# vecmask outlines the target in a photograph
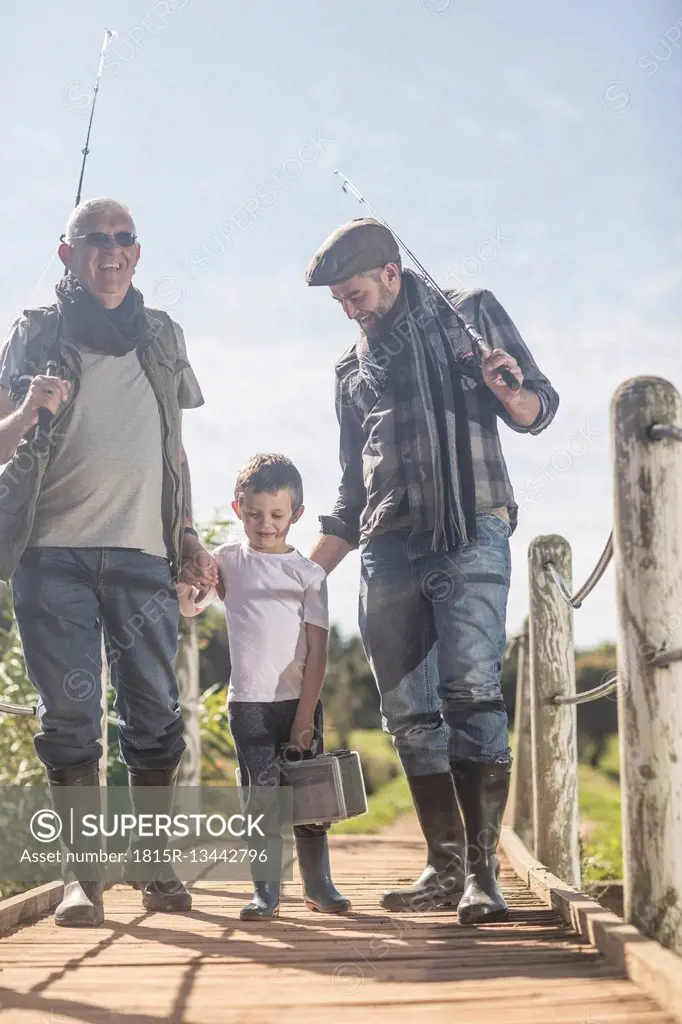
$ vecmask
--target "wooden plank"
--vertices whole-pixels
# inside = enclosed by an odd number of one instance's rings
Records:
[[[0,902],[0,935],[22,924],[33,922],[37,918],[56,907],[61,900],[63,892],[63,883],[55,881],[45,884],[4,900]]]
[[[526,882],[531,890],[550,906],[574,929],[603,953],[641,989],[649,995],[677,1021],[682,1021],[682,959],[658,943],[645,937],[636,928],[602,907],[586,895],[569,886],[550,872],[537,859],[532,856],[511,828],[502,827],[501,846],[519,877]]]
[[[477,928],[461,928],[453,911],[389,915],[377,903],[380,889],[414,873],[424,853],[413,816],[408,827],[399,824],[381,837],[332,837],[332,864],[337,885],[354,900],[351,914],[336,918],[310,913],[304,905],[299,879],[285,887],[280,920],[270,923],[240,923],[237,913],[248,897],[248,883],[203,883],[195,888],[193,912],[181,915],[144,914],[139,893],[119,885],[105,893],[105,925],[94,930],[56,929],[51,919],[44,919],[0,941],[0,1024],[216,1024],[286,1024],[323,1014],[325,1024],[380,1022],[456,1024],[600,1024],[636,1021],[640,1024],[670,1024],[670,1018],[595,949],[570,930],[504,863],[500,881],[511,908],[510,921]]]

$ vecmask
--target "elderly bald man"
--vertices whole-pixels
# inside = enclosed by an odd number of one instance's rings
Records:
[[[181,410],[202,406],[204,399],[186,355],[183,331],[164,311],[146,308],[141,293],[131,284],[141,253],[131,212],[119,202],[104,197],[85,202],[72,213],[57,253],[68,271],[57,286],[54,305],[24,312],[12,325],[0,357],[0,461],[8,463],[0,475],[0,579],[11,580],[14,607],[29,676],[40,696],[36,752],[45,766],[54,801],[65,800],[63,787],[79,787],[84,808],[98,811],[102,630],[116,696],[121,756],[127,767],[136,809],[155,786],[159,809],[169,809],[185,740],[173,663],[177,648],[179,608],[175,585],[180,579],[207,587],[217,582],[217,567],[193,530],[189,473],[181,438]],[[70,926],[98,925],[103,920],[102,875],[92,864],[65,872],[65,897],[56,912],[56,923]],[[187,911],[192,899],[173,872],[156,868],[157,878],[137,878],[148,910]],[[35,435],[42,409],[54,414],[46,443]]]

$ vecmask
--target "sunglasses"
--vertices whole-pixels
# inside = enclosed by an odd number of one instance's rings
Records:
[[[101,232],[91,232],[81,235],[75,236],[68,241],[68,245],[77,240],[84,240],[88,246],[97,248],[110,249],[115,247],[126,248],[134,246],[137,242],[137,236],[131,232],[125,231],[120,231],[111,235]],[[68,240],[62,235],[60,241],[64,242]]]

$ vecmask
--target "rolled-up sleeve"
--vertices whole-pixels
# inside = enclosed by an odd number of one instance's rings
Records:
[[[13,375],[17,373],[19,364],[26,347],[27,323],[25,317],[19,317],[13,323],[0,348],[0,386],[6,389],[10,389]]]
[[[186,345],[183,330],[176,322],[172,320],[177,346],[177,354],[176,371],[178,402],[181,409],[190,409],[202,406],[205,402],[200,386],[187,357]]]
[[[478,311],[478,329],[491,347],[504,349],[516,359],[524,376],[523,386],[537,394],[540,402],[540,411],[533,424],[522,426],[515,422],[501,403],[497,402],[497,414],[513,431],[537,435],[547,428],[554,418],[559,405],[559,396],[549,380],[539,369],[515,325],[503,307],[490,291],[484,290],[481,295]]]
[[[337,500],[330,514],[320,516],[321,532],[326,535],[338,536],[354,547],[359,546],[360,532],[360,520],[366,501],[362,464],[362,452],[364,444],[363,428],[360,412],[356,405],[350,400],[341,380],[337,376],[335,388],[336,409],[340,430],[339,459],[342,473]]]

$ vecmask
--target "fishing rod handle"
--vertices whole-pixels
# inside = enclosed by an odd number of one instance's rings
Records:
[[[481,354],[489,354],[491,350],[490,346],[474,327],[464,319],[453,303],[436,284],[437,290],[450,308],[464,331]],[[505,384],[513,391],[520,391],[521,385],[517,378],[513,375],[509,369],[503,367],[500,371],[500,375]]]
[[[511,390],[516,391],[520,390],[521,385],[517,378],[508,369],[504,368],[501,371],[501,376],[504,382]]]
[[[50,440],[50,431],[54,413],[50,410],[43,407],[38,410],[38,421],[35,432],[34,444],[39,452],[46,451],[49,446]],[[56,375],[58,370],[58,366],[57,362],[53,360],[49,360],[46,365],[46,374],[50,376]]]

